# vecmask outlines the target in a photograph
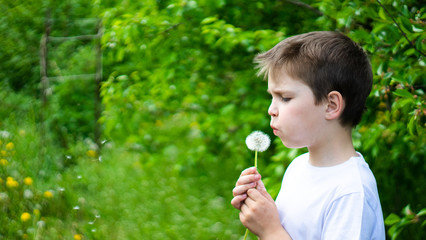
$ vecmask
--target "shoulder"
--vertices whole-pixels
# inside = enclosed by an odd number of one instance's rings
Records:
[[[337,186],[336,191],[336,199],[342,197],[352,195],[354,194],[359,196],[366,206],[370,208],[374,211],[380,209],[380,201],[378,193],[377,184],[374,176],[363,156],[359,152],[357,157],[351,158],[348,163],[339,173],[340,177],[339,176],[340,181]]]
[[[306,152],[296,157],[290,164],[287,169],[288,170],[292,169],[293,168],[298,168],[303,166],[308,162],[309,158],[309,152]]]

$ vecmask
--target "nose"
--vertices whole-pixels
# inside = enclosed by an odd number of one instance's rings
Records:
[[[272,117],[274,117],[278,116],[278,110],[274,103],[274,101],[272,100],[270,105],[268,109],[268,114]]]

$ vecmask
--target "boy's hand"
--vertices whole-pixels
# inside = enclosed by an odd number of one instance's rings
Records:
[[[277,208],[275,202],[272,198],[267,192],[262,182],[254,189],[249,189],[247,192],[247,197],[241,206],[240,210],[240,220],[249,230],[255,234],[261,239],[291,239],[291,238],[282,226],[280,220]]]
[[[233,190],[233,194],[234,198],[232,199],[231,204],[236,208],[240,210],[241,210],[241,206],[244,201],[247,197],[247,190],[253,188],[254,188],[260,184],[263,186],[263,183],[261,183],[261,175],[256,171],[258,170],[254,167],[250,167],[252,168],[245,169],[241,174],[239,178],[236,183],[236,187]]]
[[[240,210],[240,220],[243,224],[245,226],[262,239],[292,239],[281,225],[277,208],[273,199],[267,192],[260,175],[254,166],[243,171],[240,176],[233,191],[234,198],[232,199],[231,204],[236,208]]]

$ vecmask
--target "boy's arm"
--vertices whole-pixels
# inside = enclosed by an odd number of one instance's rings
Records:
[[[327,216],[324,223],[323,238],[326,239],[352,239],[356,240],[361,239],[385,239],[385,233],[383,219],[380,212],[380,218],[377,217],[377,213],[368,202],[365,198],[365,195],[361,193],[352,193],[341,197],[333,202],[327,212]]]

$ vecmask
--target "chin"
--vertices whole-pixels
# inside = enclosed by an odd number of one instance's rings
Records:
[[[280,138],[282,142],[285,147],[294,149],[298,148],[302,148],[306,147],[306,146],[302,144],[298,144],[287,140],[285,139]]]

